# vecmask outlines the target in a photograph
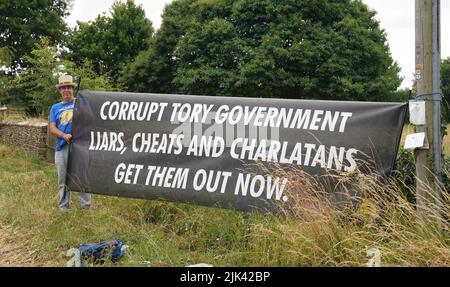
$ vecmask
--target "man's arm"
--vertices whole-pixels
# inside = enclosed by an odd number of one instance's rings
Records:
[[[52,122],[51,121],[49,129],[51,133],[60,138],[63,138],[66,142],[70,142],[72,139],[72,135],[70,134],[66,134],[64,133],[56,127],[56,123]]]

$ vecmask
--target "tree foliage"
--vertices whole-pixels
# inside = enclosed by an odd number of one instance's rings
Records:
[[[29,62],[29,67],[23,71],[14,79],[13,83],[16,88],[24,91],[23,99],[16,99],[27,108],[28,112],[43,115],[48,115],[51,106],[60,100],[60,96],[55,86],[59,75],[64,74],[70,74],[77,78],[82,78],[81,89],[111,90],[111,85],[109,79],[104,76],[98,76],[93,72],[90,62],[86,62],[80,67],[69,61],[61,59],[61,55],[56,46],[50,45],[50,40],[45,37],[37,43],[29,55],[25,56],[23,60]]]
[[[27,107],[29,111],[33,110],[40,114],[44,114],[47,108],[58,101],[58,93],[55,87],[55,83],[57,83],[57,75],[62,72],[62,67],[57,56],[57,48],[50,45],[49,39],[44,37],[35,46],[31,53],[23,58],[23,60],[29,63],[29,67],[16,77],[14,81],[15,86],[25,92],[25,99],[21,99],[23,103],[27,103]]]
[[[9,78],[10,78],[7,73],[8,66],[9,67],[10,67],[12,60],[12,51],[7,47],[4,47],[0,48],[0,106],[7,101],[9,86]]]
[[[161,27],[151,40],[148,50],[141,51],[133,62],[126,66],[121,78],[121,82],[131,91],[138,91],[142,92],[146,91],[159,92],[175,92],[172,83],[176,70],[176,63],[175,52],[177,43],[185,34],[191,26],[190,23],[192,18],[193,8],[191,5],[197,0],[188,0],[176,1],[165,7],[162,17],[163,21]]]
[[[371,11],[361,1],[343,0],[288,0],[284,1],[266,0],[257,1],[245,0],[176,0],[164,9],[162,26],[153,39],[148,50],[141,53],[132,64],[128,66],[122,80],[129,90],[138,91],[167,92],[234,96],[363,100],[382,100],[391,99],[400,83],[398,65],[392,60],[387,43],[385,33],[374,18],[375,12]]]
[[[108,44],[105,36],[108,29],[108,17],[100,15],[92,22],[77,22],[78,26],[69,35],[66,45],[71,51],[66,56],[80,67],[87,58],[92,63],[94,71],[98,74],[104,73],[107,68],[106,62],[108,57]]]
[[[29,54],[38,40],[42,37],[47,37],[52,45],[56,44],[61,42],[67,29],[66,23],[63,18],[69,14],[68,10],[71,0],[54,0],[50,1],[34,0],[12,0],[10,1],[0,1],[0,47],[8,47],[12,51],[10,67],[13,71],[26,67],[29,63],[23,62],[25,55]]]
[[[111,18],[100,14],[95,21],[86,23],[78,22],[78,27],[73,30],[70,34],[67,46],[70,50],[68,58],[80,66],[81,66],[86,59],[92,63],[94,71],[99,75],[108,74],[115,79],[119,76],[122,67],[133,60],[139,52],[148,48],[149,39],[152,35],[153,31],[151,21],[145,18],[145,13],[142,7],[135,4],[133,0],[129,0],[125,3],[115,2],[111,9]]]
[[[444,59],[441,64],[441,88],[443,96],[443,102],[442,106],[443,108],[444,120],[446,120],[442,122],[446,123],[450,122],[450,57],[445,59]]]

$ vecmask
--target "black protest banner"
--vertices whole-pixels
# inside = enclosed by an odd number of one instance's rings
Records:
[[[73,141],[71,145],[67,180],[70,190],[115,196],[165,200],[248,211],[255,209],[272,211],[279,205],[289,204],[290,195],[286,191],[290,177],[281,170],[298,170],[313,176],[344,173],[373,173],[385,175],[391,172],[394,164],[402,130],[406,104],[400,103],[388,103],[244,98],[178,95],[80,91],[76,101],[73,122]]]

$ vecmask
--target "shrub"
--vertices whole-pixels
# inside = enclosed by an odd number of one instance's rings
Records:
[[[408,199],[409,202],[414,203],[415,199],[414,192],[416,183],[415,174],[415,168],[416,164],[414,154],[412,151],[400,148],[397,158],[396,164],[394,169],[391,175],[392,180],[400,187],[403,193]],[[448,190],[450,190],[450,156],[442,155],[442,164],[441,181],[442,191],[448,193]]]
[[[400,148],[398,153],[397,158],[394,169],[391,175],[392,180],[400,187],[403,193],[408,199],[409,202],[414,203],[415,201],[414,193],[413,192],[415,188],[415,160],[414,153],[410,150]]]

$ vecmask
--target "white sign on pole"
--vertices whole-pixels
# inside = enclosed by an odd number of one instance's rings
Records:
[[[425,125],[426,121],[425,112],[425,101],[409,101],[410,122],[411,124],[418,125]]]
[[[426,136],[424,132],[420,132],[422,133],[416,133],[407,135],[405,141],[404,147],[405,149],[424,148],[429,148],[428,143],[427,139],[426,141]]]

